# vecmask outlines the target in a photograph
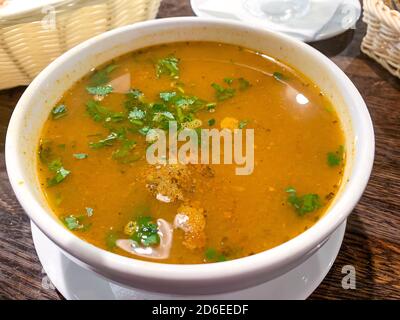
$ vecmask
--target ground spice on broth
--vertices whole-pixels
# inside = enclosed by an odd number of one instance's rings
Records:
[[[289,240],[312,226],[324,213],[340,185],[345,158],[344,137],[339,120],[332,106],[316,85],[300,73],[275,59],[237,46],[207,42],[186,42],[150,47],[122,56],[92,72],[69,89],[52,111],[43,129],[38,152],[38,173],[42,189],[51,208],[66,226],[79,237],[99,247],[125,256],[157,262],[182,264],[216,262],[244,257],[272,248]],[[146,144],[144,135],[152,126],[165,127],[165,119],[172,115],[181,124],[200,119],[203,128],[238,127],[255,129],[255,170],[250,176],[236,176],[232,165],[193,165],[160,169],[150,166],[145,159]],[[159,217],[172,224],[178,212],[189,218],[189,228],[174,229],[171,251],[168,257],[157,260],[134,255],[116,246],[116,239],[132,239],[144,247],[157,249],[160,241],[156,222]],[[156,200],[157,191],[167,193],[176,200],[169,203]],[[154,114],[144,116],[153,107],[165,118],[154,121]],[[180,179],[179,186],[174,185]]]

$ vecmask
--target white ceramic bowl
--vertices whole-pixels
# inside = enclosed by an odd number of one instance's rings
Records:
[[[175,294],[211,294],[242,289],[262,283],[283,274],[301,263],[321,246],[352,211],[365,189],[372,167],[374,155],[374,136],[372,124],[366,105],[356,88],[343,72],[326,57],[308,45],[283,35],[263,30],[240,23],[223,20],[210,20],[198,18],[172,18],[146,22],[120,28],[100,35],[81,44],[64,54],[48,66],[29,86],[18,103],[12,116],[6,137],[6,161],[9,178],[18,199],[28,215],[41,230],[66,253],[81,265],[119,283],[151,291]],[[345,181],[325,216],[312,227],[297,237],[273,249],[248,257],[226,262],[200,265],[172,265],[148,262],[123,257],[100,249],[80,239],[66,229],[52,213],[41,192],[36,172],[36,155],[40,131],[52,107],[67,89],[92,68],[122,54],[141,48],[162,43],[199,40],[222,42],[244,46],[273,56],[293,66],[311,78],[330,98],[337,110],[347,137],[346,148],[349,152],[345,172]]]

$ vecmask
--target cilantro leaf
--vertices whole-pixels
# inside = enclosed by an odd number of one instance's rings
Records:
[[[219,101],[224,101],[231,98],[235,96],[236,90],[233,88],[225,88],[220,85],[216,83],[212,83],[211,85],[215,90],[215,96],[218,102]]]
[[[122,142],[120,147],[112,153],[112,157],[116,160],[120,160],[122,163],[126,163],[131,162],[138,159],[136,158],[138,157],[131,158],[127,158],[130,154],[131,150],[136,146],[136,142],[132,140],[124,139]]]
[[[276,79],[274,80],[283,81],[286,79],[286,76],[280,72],[275,72],[274,71],[273,76]]]
[[[245,128],[248,124],[248,120],[241,120],[239,123],[238,127],[240,128],[238,129],[242,129]]]
[[[289,205],[290,204],[294,207],[296,211],[299,216],[303,216],[307,213],[313,212],[321,207],[321,203],[319,195],[315,194],[306,194],[302,196],[298,196],[296,191],[297,190],[292,187],[290,187],[285,190],[289,195],[287,200],[288,200]]]
[[[327,155],[327,162],[330,167],[334,167],[339,165],[342,163],[344,156],[344,147],[342,144],[338,149],[337,151],[333,152],[329,152]]]
[[[179,78],[179,59],[173,56],[168,56],[170,57],[163,58],[158,60],[156,64],[156,74],[159,79],[162,75],[166,75],[171,77],[175,79]]]
[[[207,261],[208,262],[222,262],[227,260],[226,256],[221,253],[219,253],[216,249],[212,248],[207,248],[204,254]]]
[[[94,121],[99,122],[105,121],[106,122],[119,122],[124,120],[125,119],[125,115],[123,113],[119,112],[114,112],[103,106],[98,102],[93,100],[89,100],[86,105],[86,109],[87,113],[91,116]]]
[[[91,77],[90,80],[90,85],[95,87],[104,85],[110,81],[109,74],[113,71],[119,66],[112,63],[104,68],[95,72]]]
[[[65,169],[59,159],[58,159],[51,161],[48,166],[49,170],[55,173],[55,175],[51,178],[47,179],[47,187],[51,187],[58,184],[64,180],[70,173],[70,171]]]
[[[114,132],[111,132],[106,138],[102,139],[97,142],[90,142],[89,145],[91,148],[96,149],[102,148],[108,146],[112,146],[114,142],[118,137],[118,134]]]
[[[118,238],[115,232],[111,231],[109,231],[106,236],[105,242],[108,250],[113,250],[117,246],[116,243],[116,242]]]
[[[177,93],[175,92],[161,92],[159,95],[162,100],[166,102],[170,102],[173,98],[177,96]]]
[[[73,154],[73,157],[79,160],[86,159],[88,156],[88,154],[84,153],[75,153],[77,154]]]
[[[53,155],[52,148],[52,142],[47,140],[43,141],[42,139],[40,142],[38,153],[41,162],[46,164],[49,162]]]
[[[94,209],[89,207],[86,207],[85,209],[88,217],[91,217],[93,215],[94,211]]]
[[[55,120],[59,119],[63,117],[67,114],[67,109],[65,105],[63,104],[61,104],[54,107],[51,112],[52,119]]]
[[[62,221],[67,228],[72,231],[86,231],[91,227],[91,223],[87,223],[86,220],[89,217],[82,215],[78,216],[70,215],[65,217],[61,218]]]
[[[239,83],[239,90],[243,91],[244,90],[248,89],[250,86],[250,82],[242,77],[238,79]]]
[[[146,247],[158,245],[160,242],[160,238],[158,232],[158,228],[157,224],[153,222],[152,218],[149,216],[139,216],[136,220],[135,231],[131,237],[135,241],[140,244]]]
[[[128,118],[130,121],[135,120],[141,120],[145,118],[146,114],[146,112],[136,107],[131,111],[129,113]]]
[[[105,86],[87,87],[86,88],[86,89],[89,94],[96,95],[104,96],[112,92],[113,92],[113,88],[111,85],[107,85]]]
[[[224,82],[228,84],[229,85],[231,85],[233,83],[234,79],[232,78],[224,78]]]

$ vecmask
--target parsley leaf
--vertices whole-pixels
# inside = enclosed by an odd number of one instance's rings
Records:
[[[171,77],[175,79],[179,78],[179,59],[173,56],[168,56],[170,57],[163,58],[158,60],[156,64],[156,74],[159,79],[161,75],[166,75]]]
[[[234,79],[232,78],[224,78],[224,82],[228,84],[229,85],[231,85],[233,83]]]
[[[176,98],[177,93],[175,92],[161,92],[159,95],[162,100],[166,102],[170,102],[175,96]]]
[[[77,154],[73,154],[73,157],[79,160],[86,159],[88,156],[88,154],[84,153],[75,153]]]
[[[103,106],[98,102],[93,100],[89,100],[86,105],[86,109],[87,113],[91,116],[94,121],[99,122],[103,121],[110,122],[119,122],[124,120],[125,119],[125,115],[123,113],[119,112],[114,112]]]
[[[48,140],[43,141],[41,139],[38,152],[41,162],[47,164],[50,160],[52,158],[53,154],[51,146],[52,146],[52,142]]]
[[[212,83],[211,85],[215,90],[215,96],[218,102],[219,101],[223,101],[231,98],[235,96],[236,90],[233,88],[225,88],[220,85],[216,83]]]
[[[52,119],[55,120],[59,119],[63,117],[67,114],[67,109],[65,105],[63,104],[61,104],[54,107],[51,112]]]
[[[158,228],[157,224],[153,222],[152,218],[149,216],[139,216],[136,220],[135,231],[131,238],[138,243],[146,247],[158,245],[160,242],[160,238],[158,232]]]
[[[243,91],[244,90],[248,89],[250,86],[250,82],[242,77],[238,79],[239,83],[239,90]]]
[[[248,123],[248,120],[241,120],[239,123],[238,127],[240,128],[238,129],[242,129],[246,127]]]
[[[87,217],[83,215],[78,216],[70,215],[69,216],[62,218],[62,220],[64,224],[69,230],[74,231],[84,231],[88,230],[91,226],[91,224],[89,223],[85,223],[85,221]]]
[[[56,159],[49,163],[48,167],[50,171],[54,172],[56,174],[51,178],[47,179],[47,187],[51,187],[58,184],[64,180],[70,173],[70,171],[66,170],[59,159]]]
[[[114,142],[118,137],[118,134],[114,132],[113,132],[106,137],[107,138],[102,139],[97,142],[90,142],[89,145],[91,148],[96,149],[102,148],[108,146],[112,146]]]
[[[93,215],[94,211],[94,209],[89,207],[86,207],[85,209],[88,217],[91,217]]]
[[[342,163],[344,156],[344,147],[342,144],[338,149],[337,151],[333,152],[329,152],[327,155],[327,162],[330,167],[334,167],[339,165]]]
[[[110,81],[109,74],[113,71],[119,66],[112,63],[104,68],[95,72],[91,77],[90,80],[90,85],[95,87],[104,85]]]
[[[105,86],[87,87],[86,89],[89,94],[96,95],[104,96],[112,92],[113,91],[113,87],[111,85],[107,85]]]
[[[106,241],[106,246],[109,250],[113,250],[116,246],[116,242],[118,238],[114,231],[109,231],[106,236],[105,243]]]
[[[211,126],[215,125],[216,121],[215,119],[209,119],[208,121],[208,125]]]
[[[227,260],[226,256],[218,252],[216,249],[212,248],[207,248],[204,254],[205,255],[205,259],[209,262],[222,262]]]
[[[273,76],[276,79],[274,80],[282,81],[286,79],[286,76],[284,75],[280,72],[275,72],[274,71]]]
[[[129,113],[128,118],[132,123],[132,120],[141,120],[145,118],[146,114],[146,112],[136,107],[131,111]]]
[[[130,151],[136,146],[136,142],[132,140],[124,139],[120,147],[112,153],[113,160],[114,159],[119,160],[124,163],[126,163],[134,161],[137,157],[136,157],[132,159],[122,159],[130,155]]]
[[[307,213],[309,213],[314,211],[321,207],[321,203],[319,195],[315,194],[306,194],[302,196],[298,196],[296,191],[297,190],[292,187],[290,187],[285,190],[289,195],[287,200],[295,209],[299,216],[303,216]]]

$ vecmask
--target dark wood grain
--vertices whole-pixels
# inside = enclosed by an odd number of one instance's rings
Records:
[[[353,81],[366,101],[373,119],[376,136],[376,157],[372,177],[364,195],[349,219],[345,237],[340,253],[333,267],[323,282],[313,294],[310,299],[400,299],[400,126],[400,80],[392,76],[360,52],[360,44],[365,31],[365,25],[360,21],[356,29],[338,37],[313,45],[318,49],[330,57]],[[4,145],[7,126],[13,109],[24,88],[0,91],[0,298],[15,299],[59,299],[63,298],[54,290],[49,289],[46,277],[36,255],[31,238],[29,220],[18,203],[9,184],[4,161]],[[187,0],[164,0],[158,17],[194,15]],[[343,290],[341,283],[343,275],[341,271],[344,265],[353,265],[356,270],[357,288],[353,290]]]

